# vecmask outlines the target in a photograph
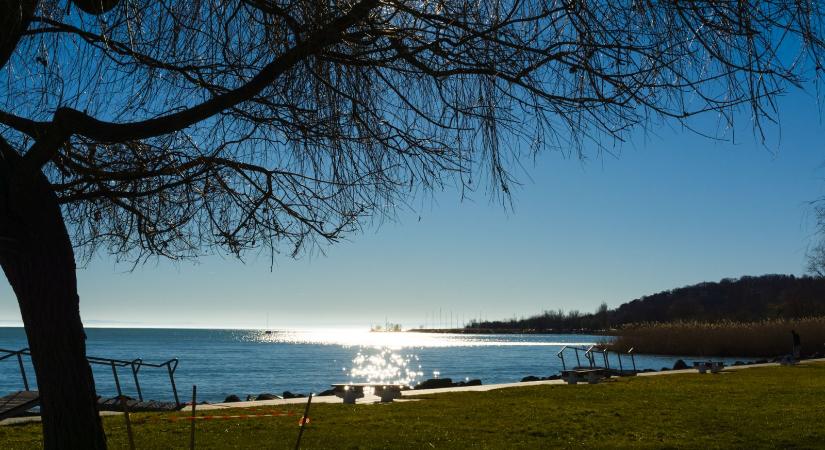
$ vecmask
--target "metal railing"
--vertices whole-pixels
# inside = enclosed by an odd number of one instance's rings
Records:
[[[564,355],[566,350],[572,350],[574,351],[577,363],[577,367],[582,367],[579,352],[583,352],[585,356],[591,364],[592,368],[592,362],[587,355],[588,349],[582,346],[570,346],[566,345],[556,354],[561,360],[563,366],[563,370],[566,370],[566,364]]]
[[[86,358],[90,364],[102,365],[111,367],[116,389],[119,397],[123,396],[117,368],[122,367],[130,367],[139,401],[143,401],[143,396],[139,380],[138,373],[142,367],[162,368],[166,367],[169,378],[176,405],[180,407],[180,403],[175,382],[174,375],[178,365],[178,359],[174,358],[161,363],[148,363],[139,358],[130,361],[89,356]],[[30,390],[23,362],[23,356],[27,356],[31,357],[31,351],[27,348],[19,350],[14,350],[0,349],[0,361],[16,356],[18,363],[20,372],[25,390]]]
[[[29,391],[29,386],[27,378],[25,373],[25,369],[22,356],[25,354],[30,355],[27,348],[21,350],[15,351],[10,350],[0,349],[0,351],[6,354],[0,357],[0,361],[16,356],[18,361],[19,367],[23,382],[24,386],[24,390]]]
[[[580,346],[570,346],[564,345],[557,354],[562,363],[562,371],[566,370],[565,352],[571,349],[574,353],[576,358],[577,367],[583,367],[581,363],[581,358],[579,354],[581,352],[584,357],[587,361],[589,367],[593,368],[597,367],[596,360],[598,355],[600,355],[605,369],[611,369],[610,362],[610,356],[614,353],[618,362],[618,371],[624,374],[624,363],[622,356],[630,356],[634,374],[637,371],[635,361],[635,355],[632,348],[623,354],[619,352],[612,352],[606,349],[598,347],[597,345],[592,345],[588,347]]]

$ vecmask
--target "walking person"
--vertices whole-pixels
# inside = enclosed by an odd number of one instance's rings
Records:
[[[793,341],[792,355],[794,360],[798,360],[800,358],[801,350],[801,340],[799,334],[795,330],[791,330],[792,337]]]

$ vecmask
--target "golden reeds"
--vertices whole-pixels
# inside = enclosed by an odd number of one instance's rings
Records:
[[[649,323],[625,325],[616,334],[616,339],[609,345],[621,352],[633,348],[635,353],[697,356],[762,357],[770,357],[791,354],[793,342],[790,330],[795,330],[801,336],[802,355],[821,354],[825,351],[825,317],[813,317],[796,319],[778,319],[747,323],[727,321],[709,323],[705,322],[687,321],[667,323]]]

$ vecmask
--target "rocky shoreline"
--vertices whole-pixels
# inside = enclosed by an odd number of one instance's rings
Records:
[[[479,379],[463,381],[454,381],[450,378],[434,378],[425,380],[412,387],[405,386],[402,390],[420,390],[472,386],[481,386],[483,382]],[[256,395],[246,395],[244,399],[234,394],[227,396],[222,403],[233,403],[245,401],[254,401],[283,399],[306,398],[306,394],[285,391],[280,395],[269,393],[263,393]],[[663,367],[658,370],[649,368],[636,371],[636,373],[665,372],[673,370],[683,370],[691,367],[684,360],[680,359],[671,367]],[[519,382],[528,382],[554,380],[558,380],[562,378],[561,374],[554,374],[547,376],[526,375]],[[782,358],[773,358],[748,361],[736,361],[730,366],[741,366],[767,363],[772,362],[782,362]],[[329,389],[313,395],[319,397],[336,395],[334,389]],[[819,358],[820,354],[813,354],[799,358],[802,360]]]
[[[405,386],[401,390],[417,390],[471,386],[478,386],[482,385],[481,379],[476,379],[455,382],[450,378],[436,378],[423,381],[412,387]],[[289,391],[285,391],[280,395],[265,393],[254,395],[247,395],[245,400],[234,394],[227,396],[222,403],[233,403],[245,401],[253,401],[283,399],[305,398],[307,395],[299,393],[293,393]],[[331,396],[335,395],[334,389],[329,389],[313,395],[315,397]]]

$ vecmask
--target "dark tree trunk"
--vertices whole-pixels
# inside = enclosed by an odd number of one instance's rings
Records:
[[[85,333],[80,319],[74,256],[72,247],[57,200],[46,177],[41,172],[25,175],[14,171],[21,159],[0,137],[0,264],[17,297],[25,327],[40,394],[44,445],[46,449],[105,449],[106,440],[98,413],[93,377],[85,352]]]

